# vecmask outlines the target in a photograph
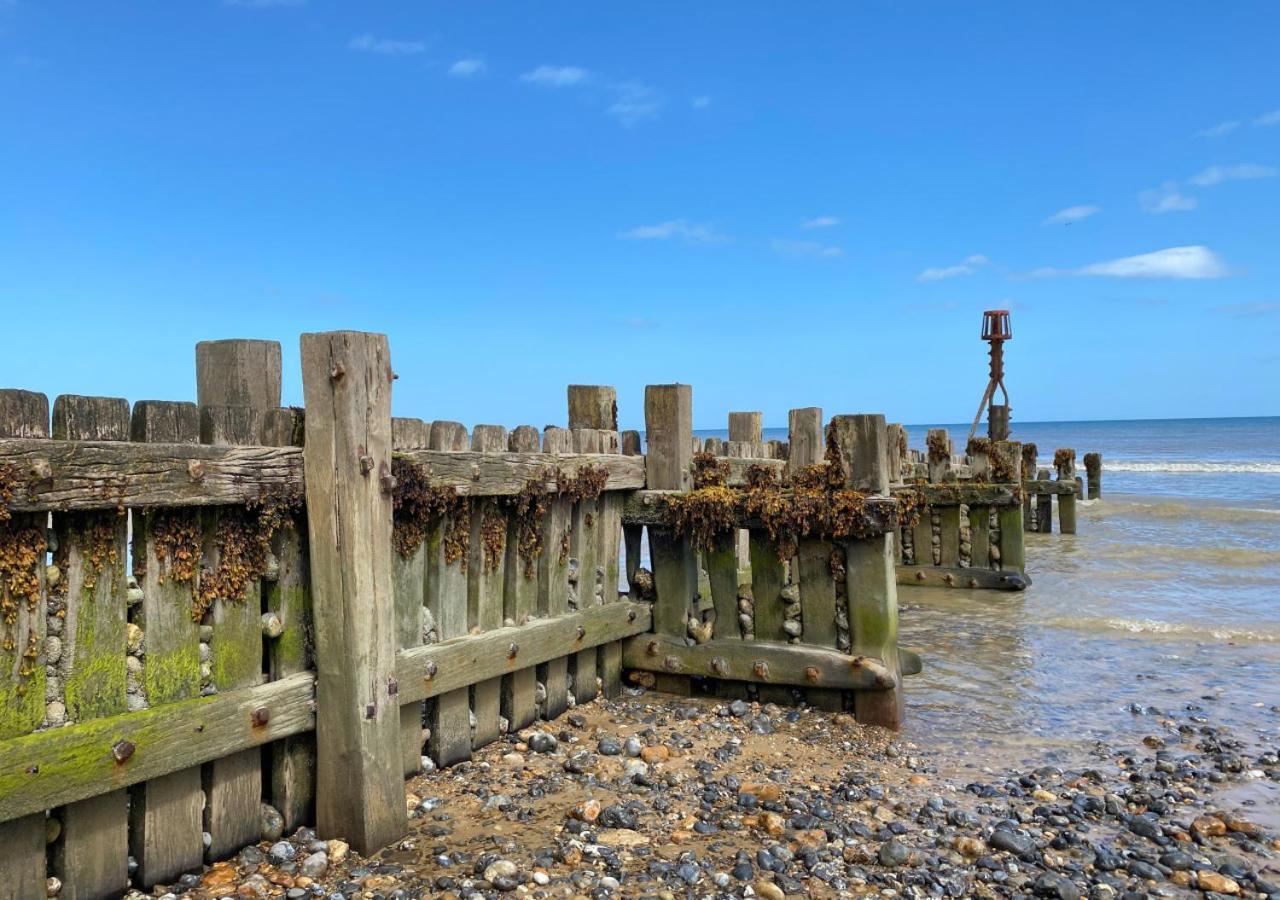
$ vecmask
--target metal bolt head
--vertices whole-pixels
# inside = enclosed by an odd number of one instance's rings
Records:
[[[345,367],[340,363],[335,363],[331,369],[330,374],[330,378],[335,381],[341,380],[345,374]]]
[[[425,672],[425,679],[429,681],[437,675],[438,669],[437,663],[434,661],[427,661]]]
[[[753,672],[755,676],[761,680],[767,681],[769,677],[769,667],[766,661],[762,660],[756,660],[753,665]]]
[[[515,659],[519,651],[519,645],[515,642],[510,642],[508,649],[508,659]]]
[[[259,728],[264,726],[270,721],[270,710],[266,707],[258,707],[251,712],[251,722],[254,728]]]
[[[119,740],[112,747],[112,755],[117,763],[123,763],[130,759],[136,748],[133,742],[126,740]]]
[[[717,674],[723,676],[727,674],[727,663],[725,659],[717,656],[712,658],[711,663],[712,670]]]
[[[659,653],[660,643],[656,640],[650,640],[646,647],[646,653],[650,656],[655,656]]]
[[[585,626],[579,625],[577,629],[577,636],[578,640],[582,640],[586,636],[586,631]]]
[[[366,706],[365,713],[365,717],[370,720],[374,719],[376,715],[377,704],[371,703]]]
[[[672,655],[664,658],[663,665],[665,670],[671,672],[679,671],[681,666],[678,658]]]
[[[806,680],[810,683],[816,684],[820,679],[820,673],[817,667],[809,666],[805,668],[804,673]]]
[[[398,693],[398,681],[393,677],[388,680],[388,696],[396,696]]]
[[[187,471],[190,479],[197,482],[201,481],[205,474],[205,469],[204,462],[200,460],[189,460],[187,464]]]
[[[366,453],[359,456],[358,460],[360,469],[362,475],[368,475],[372,470],[374,466],[374,458]]]

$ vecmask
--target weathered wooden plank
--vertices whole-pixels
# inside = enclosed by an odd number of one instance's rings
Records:
[[[944,506],[939,508],[940,566],[952,568],[959,566],[960,524],[960,506]]]
[[[1028,526],[1024,518],[1030,503],[1030,495],[1024,493],[1022,505],[997,509],[997,520],[1000,532],[1000,569],[1006,571],[1025,572],[1025,546],[1024,529]],[[1004,441],[991,443],[992,458],[1004,460],[1006,464],[999,473],[993,472],[999,480],[1014,484],[1022,484],[1022,464],[1025,446],[1017,442]],[[1031,445],[1031,457],[1035,452],[1034,445]]]
[[[642,558],[643,526],[628,524],[623,521],[623,539],[625,550],[626,579],[629,591],[634,598],[636,594],[634,579],[637,571],[641,566]],[[621,434],[621,448],[624,455],[639,456],[641,451],[641,441],[639,431],[629,430]]]
[[[575,504],[572,512],[571,543],[571,554],[577,561],[577,589],[578,609],[583,610],[597,605],[599,538],[598,503],[595,498],[586,498]],[[595,647],[587,647],[577,652],[571,661],[573,677],[573,694],[578,702],[588,702],[597,696],[598,653]],[[602,443],[599,430],[592,428],[573,428],[571,423],[571,433],[575,451],[582,453],[595,453],[601,450]]]
[[[790,695],[790,686],[809,687],[819,686],[875,693],[894,689],[898,682],[892,669],[881,660],[869,657],[853,657],[833,649],[772,641],[736,641],[715,639],[692,648],[676,637],[653,634],[642,634],[624,641],[624,664],[629,668],[665,673],[728,679],[755,683]]]
[[[515,515],[510,517],[506,549],[503,621],[519,626],[533,619],[538,614],[538,596],[537,559],[523,557],[520,552],[520,522]],[[507,675],[503,680],[502,713],[512,731],[524,728],[537,718],[537,703],[536,698],[537,670],[532,664]],[[508,447],[512,452],[537,453],[540,449],[539,433],[533,426],[523,425],[513,429],[509,438]]]
[[[275,579],[264,583],[267,611],[279,618],[282,629],[278,637],[269,640],[267,646],[268,675],[272,681],[310,669],[313,639],[308,557],[305,530],[296,518],[291,517],[273,538],[273,551],[277,562]],[[314,822],[315,759],[315,735],[307,732],[272,743],[268,756],[271,802],[284,818],[286,834],[302,825]],[[270,444],[302,441],[302,409],[277,409],[269,415],[263,439]]]
[[[137,580],[143,593],[138,624],[144,629],[146,653],[142,680],[144,697],[153,709],[198,696],[201,688],[199,625],[192,617],[198,566],[199,519],[196,510],[134,510],[133,558]],[[182,873],[198,869],[203,861],[202,824],[204,801],[200,769],[197,765],[137,784],[130,792],[130,852],[138,862],[136,880],[144,886],[172,880]],[[148,401],[135,404],[131,424],[131,440],[145,442],[162,439],[173,444],[188,444],[199,439],[199,416],[195,404]],[[175,558],[181,547],[192,556],[185,559]]]
[[[446,536],[453,524],[451,520],[439,523],[429,534],[426,541],[426,577],[427,605],[436,623],[438,636],[443,640],[466,635],[468,628],[468,583],[462,555],[452,560],[446,558]],[[437,765],[443,766],[469,759],[471,751],[470,691],[464,684],[461,689],[439,696],[429,710],[430,731],[429,754]],[[467,439],[466,430],[460,423],[438,420],[432,423],[429,433],[429,442],[432,449],[446,452]]]
[[[540,615],[553,617],[569,614],[569,565],[572,506],[565,498],[550,498],[544,519],[542,536],[544,551],[538,562],[538,607]],[[569,665],[568,657],[551,658],[539,668],[539,676],[545,691],[544,716],[552,720],[564,713],[567,708]],[[565,429],[549,425],[543,432],[543,454],[561,455],[570,451],[572,435]]]
[[[57,664],[63,677],[65,712],[69,721],[80,722],[126,712],[126,611],[127,519],[123,514],[111,511],[67,514],[55,517],[60,559],[66,565],[58,601],[63,618],[62,651]],[[57,845],[53,871],[64,881],[64,896],[86,898],[110,897],[125,891],[128,883],[128,808],[126,791],[118,790],[97,798],[68,805],[61,813],[63,840]],[[63,440],[128,440],[129,430],[128,402],[122,399],[62,395],[54,401],[53,433]]]
[[[926,504],[934,507],[963,504],[968,505],[1005,506],[1020,503],[1020,497],[1015,487],[1008,484],[965,482],[949,482],[941,484],[914,484],[894,486],[891,492],[894,496],[916,492]]]
[[[600,574],[599,598],[605,603],[616,603],[620,598],[622,525],[621,516],[624,497],[618,492],[604,492],[597,501],[597,530],[599,541],[597,557]],[[618,697],[622,690],[622,648],[620,640],[600,646],[598,653],[598,667],[601,691],[606,697]],[[622,453],[621,435],[615,430],[602,428],[599,432],[602,453]],[[616,400],[610,403],[616,414]]]
[[[739,623],[738,590],[738,570],[736,552],[736,533],[727,533],[718,537],[713,548],[705,553],[705,558],[715,618],[712,633],[716,639],[741,640],[742,633]]]
[[[891,535],[887,533],[846,542],[846,594],[852,654],[882,659],[898,685],[897,622],[897,596]],[[835,416],[830,424],[832,445],[843,465],[847,486],[881,495],[888,493],[887,434],[883,415]],[[900,728],[903,712],[903,701],[900,685],[890,690],[874,693],[860,692],[854,696],[855,715],[861,723]]]
[[[896,580],[898,584],[924,586],[975,589],[1006,590],[1023,590],[1031,584],[1030,577],[1020,572],[966,567],[956,567],[952,568],[932,566],[897,565],[896,570]]]
[[[460,494],[475,496],[517,495],[533,478],[546,477],[547,488],[554,488],[554,474],[547,469],[550,461],[570,478],[587,466],[604,470],[607,476],[604,490],[625,490],[643,488],[645,483],[645,467],[643,458],[601,453],[563,453],[552,462],[544,456],[526,453],[480,453],[472,451],[443,452],[429,451],[411,451],[401,454],[424,466],[434,483],[455,486]]]
[[[912,539],[915,564],[919,566],[930,566],[935,564],[935,559],[933,553],[933,531],[931,507],[926,506],[918,510],[918,517],[912,528]]]
[[[261,444],[266,411],[280,407],[279,345],[275,342],[232,340],[196,344],[197,396],[201,419],[201,444],[219,446]],[[257,819],[262,796],[262,756],[258,751],[248,750],[210,761],[202,774],[205,793],[204,825],[212,840],[205,852],[209,860],[223,859],[258,839],[261,829]],[[248,583],[243,597],[215,597],[204,622],[213,626],[209,642],[212,686],[219,691],[250,687],[263,681],[262,593],[259,580]],[[209,510],[203,514],[205,526],[204,568],[213,571],[221,564],[220,521],[228,512]]]
[[[626,492],[622,515],[624,523],[631,525],[646,525],[652,527],[666,527],[669,522],[667,506],[662,500],[681,492],[658,490],[644,490]],[[891,498],[879,497],[867,497],[864,508],[865,518],[863,525],[872,533],[885,533],[896,529],[898,521],[898,502]],[[757,518],[749,516],[740,510],[734,516],[734,527],[763,529],[764,523]]]
[[[984,505],[970,505],[969,510],[970,538],[970,568],[991,571],[990,548],[990,527],[991,507]]]
[[[39,657],[45,637],[47,589],[45,576],[46,542],[45,515],[13,514],[0,521],[0,539],[10,545],[12,556],[25,555],[26,573],[35,591],[29,594],[18,587],[23,580],[18,572],[0,582],[0,593],[16,613],[15,621],[0,624],[0,739],[28,734],[40,726],[46,715],[46,670]],[[24,813],[0,814],[0,886],[16,891],[13,896],[44,897],[46,870],[43,806],[25,811],[39,814],[19,819]],[[49,435],[49,404],[44,394],[15,390],[0,390],[0,437],[27,437],[41,442]],[[0,786],[0,803],[5,791]]]
[[[1022,486],[1025,494],[1035,497],[1043,495],[1074,495],[1078,492],[1075,481],[1064,482],[1047,479],[1033,479],[1023,481]]]
[[[589,608],[580,612],[536,619],[522,626],[508,626],[475,635],[465,635],[399,652],[396,673],[402,699],[416,701],[455,693],[480,680],[499,677],[525,667],[564,658],[588,646],[594,647],[648,631],[652,623],[650,606],[646,603],[623,601]]]
[[[754,633],[756,642],[786,642],[787,634],[784,628],[786,601],[782,595],[785,578],[784,564],[778,557],[777,546],[764,530],[752,529],[749,534],[749,551],[752,593],[754,604]],[[792,703],[792,692],[788,687],[764,685],[760,689],[760,698],[763,702]]]
[[[569,385],[567,390],[568,404],[568,426],[570,430],[583,428],[614,431],[618,431],[616,389],[610,386],[586,385]]]
[[[509,527],[506,514],[495,498],[479,497],[473,499],[469,549],[468,578],[468,626],[473,632],[491,630],[502,626],[504,604],[506,539]],[[501,733],[500,724],[502,683],[500,677],[476,682],[472,689],[472,706],[475,724],[472,735],[472,748],[478,749],[496,740]],[[471,450],[484,454],[507,452],[508,439],[505,427],[492,425],[476,425],[472,432]]]
[[[397,648],[402,651],[423,644],[424,613],[426,600],[426,567],[427,549],[424,542],[406,557],[399,552],[393,554],[393,579],[395,598]],[[421,772],[424,744],[424,708],[420,701],[400,704],[400,737],[405,777]],[[392,418],[392,444],[394,450],[425,448],[429,441],[429,426],[422,419]]]
[[[341,836],[366,856],[401,836],[407,827],[401,761],[398,701],[391,692],[395,654],[391,487],[391,362],[386,336],[356,332],[303,334],[301,348],[306,417],[305,462],[308,475],[306,493],[318,677],[317,762],[317,831],[324,836]]]
[[[172,773],[181,773],[208,761],[312,729],[315,725],[315,676],[300,672],[277,681],[226,693],[181,700],[146,709],[0,741],[0,821],[91,798],[123,787],[145,783],[150,787]],[[158,798],[147,793],[147,802],[158,802]],[[199,851],[193,865],[200,868]],[[195,800],[198,815],[199,795]]]

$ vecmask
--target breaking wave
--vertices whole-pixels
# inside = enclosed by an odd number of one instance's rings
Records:
[[[1191,640],[1269,643],[1280,643],[1280,629],[1214,626],[1202,624],[1169,622],[1153,619],[1133,619],[1118,617],[1105,618],[1061,618],[1049,620],[1046,624],[1056,627],[1093,632],[1116,631],[1139,635],[1164,636]]]
[[[1280,524],[1280,509],[1204,505],[1173,501],[1155,501],[1149,502],[1121,501],[1107,504],[1108,508],[1127,516],[1174,520],[1194,519],[1198,518],[1226,522],[1259,522]]]
[[[1197,474],[1230,473],[1280,475],[1280,462],[1270,461],[1235,461],[1221,462],[1199,461],[1154,461],[1104,460],[1103,468],[1104,472],[1130,472],[1176,474]]]

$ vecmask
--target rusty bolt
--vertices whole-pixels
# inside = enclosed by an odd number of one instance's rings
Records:
[[[395,478],[391,473],[389,464],[384,460],[379,466],[379,479],[382,492],[388,495],[392,494],[396,486],[397,482]]]
[[[117,763],[124,763],[132,756],[136,748],[133,742],[126,740],[120,740],[113,745],[112,750],[112,754]]]
[[[188,474],[191,480],[198,482],[202,480],[205,474],[204,462],[200,460],[188,460],[187,467]]]
[[[508,649],[508,659],[515,659],[519,651],[519,645],[515,642],[510,642]]]
[[[858,669],[856,668],[861,668],[864,662],[864,657],[858,656],[852,659],[850,663],[851,668]]]
[[[675,656],[668,656],[664,658],[663,665],[666,670],[670,672],[678,671],[681,668],[679,659]]]
[[[652,640],[648,642],[646,649],[647,655],[656,656],[658,653],[660,646],[658,640]]]
[[[393,677],[388,679],[388,696],[396,696],[398,693],[398,681]]]
[[[950,573],[946,573],[943,577],[943,581],[949,586],[953,586],[955,581],[954,576]]]
[[[586,636],[586,631],[585,626],[579,625],[577,629],[577,636],[578,640],[582,640]]]
[[[270,719],[270,713],[268,707],[258,707],[251,712],[251,722],[254,728],[266,726]]]
[[[434,661],[427,661],[426,668],[425,680],[429,681],[437,675],[438,669],[437,663]]]
[[[636,611],[633,608],[632,610],[628,610],[627,617],[627,622],[634,622],[637,617]]]
[[[365,713],[365,718],[371,720],[375,718],[377,708],[375,703],[371,703],[366,706]]]
[[[918,570],[915,574],[916,579],[919,581],[924,581],[926,577],[924,572]]]
[[[26,773],[34,775],[39,773],[39,766],[34,764],[26,768]]]
[[[805,668],[804,673],[806,679],[809,683],[816,684],[820,679],[820,673],[818,668],[813,666],[809,666]]]
[[[362,453],[358,458],[361,474],[367,476],[372,470],[374,466],[374,458],[366,453]]]
[[[977,588],[979,585],[977,579],[971,577],[968,582],[968,588]]]
[[[723,676],[727,675],[727,664],[725,659],[717,656],[712,658],[711,663],[712,670],[717,674]]]
[[[755,660],[753,667],[753,672],[758,679],[767,681],[769,678],[769,667],[766,661],[762,660]]]
[[[338,381],[342,379],[345,374],[345,368],[340,362],[334,364],[330,372],[330,378],[334,381]]]
[[[34,480],[41,481],[51,481],[53,477],[52,467],[48,459],[42,458],[37,458],[32,461],[30,468],[31,475]]]

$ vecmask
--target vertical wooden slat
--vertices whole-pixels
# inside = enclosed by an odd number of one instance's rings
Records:
[[[622,525],[621,521],[624,498],[620,492],[605,492],[599,500],[599,526],[600,548],[597,556],[603,569],[602,584],[602,596],[605,603],[617,602],[620,598]],[[622,644],[619,640],[603,644],[599,649],[599,668],[602,690],[606,697],[616,697],[621,694]],[[608,453],[621,453],[621,438],[617,431],[604,429],[601,433],[603,443],[602,451]]]
[[[1000,569],[1012,571],[1025,571],[1024,529],[1024,506],[999,507],[997,519],[1000,531]],[[999,454],[1008,464],[1008,481],[1021,489],[1022,479],[1022,445],[1017,442],[999,442],[992,444],[992,455]]]
[[[507,536],[503,617],[520,627],[538,613],[538,599],[537,560],[523,558],[519,551],[519,534],[520,524],[516,516],[511,516]],[[525,727],[534,721],[537,715],[536,694],[537,670],[533,665],[511,673],[503,679],[502,712],[512,732]],[[508,443],[508,449],[514,452],[537,454],[540,449],[539,433],[533,426],[523,425],[512,430]]]
[[[960,508],[958,504],[950,504],[939,508],[940,566],[952,568],[959,566],[960,522]]]
[[[770,540],[768,533],[762,529],[751,529],[749,533],[749,554],[756,640],[786,642],[787,634],[784,629],[786,601],[781,597],[785,581],[784,563],[778,559],[776,542]],[[785,686],[761,685],[759,693],[761,701],[785,704],[792,702],[792,691]]]
[[[353,331],[302,335],[301,354],[306,412],[304,458],[312,592],[315,615],[317,678],[317,831],[324,837],[342,837],[367,856],[401,836],[407,827],[399,733],[399,707],[391,691],[395,662],[394,596],[392,577],[391,427],[390,423],[391,363],[386,336]]]
[[[565,540],[571,525],[571,504],[563,498],[551,498],[543,524],[543,553],[538,562],[538,607],[540,615],[554,617],[568,612],[569,576],[568,558],[569,550]],[[567,709],[568,657],[560,657],[539,666],[539,674],[545,689],[544,716],[553,720]],[[543,453],[548,454],[562,454],[570,451],[570,433],[565,429],[549,425],[543,432]],[[548,465],[557,465],[552,457]]]
[[[1052,533],[1053,527],[1053,493],[1041,493],[1036,496],[1036,524],[1038,532],[1046,534]]]
[[[272,681],[311,667],[312,619],[306,536],[297,519],[292,519],[273,537],[273,552],[277,561],[276,579],[264,584],[267,610],[280,618],[284,630],[267,644],[268,675]],[[286,833],[314,821],[315,763],[315,733],[305,733],[273,742],[267,753],[271,803],[282,815]],[[300,445],[304,426],[302,409],[284,408],[267,412],[262,442],[268,446]]]
[[[848,605],[852,654],[880,658],[895,678],[893,689],[856,692],[854,699],[855,715],[860,722],[894,728],[900,727],[903,711],[897,648],[897,609],[896,580],[890,535],[886,534],[846,542],[846,598]],[[864,415],[834,417],[830,426],[833,445],[844,470],[846,486],[869,494],[887,496],[889,483],[886,446],[887,435],[883,415]]]
[[[914,564],[918,566],[931,566],[935,564],[933,552],[933,543],[932,508],[928,506],[922,506],[919,510],[919,515],[915,524],[912,529],[912,538],[914,558]]]
[[[646,483],[648,488],[687,491],[691,486],[692,436],[692,390],[690,385],[646,385],[645,399],[646,443]],[[653,614],[653,626],[656,633],[683,637],[687,630],[687,615],[695,607],[698,577],[697,556],[690,541],[679,537],[671,529],[655,527],[649,530],[656,596]],[[661,674],[656,678],[659,690],[688,695],[692,689],[686,676]]]
[[[183,581],[174,576],[174,559],[160,550],[157,526],[189,518],[189,527],[196,529],[199,515],[194,511],[148,511],[134,517],[134,565],[143,570],[137,582],[143,593],[140,623],[145,635],[146,654],[143,671],[143,689],[151,708],[200,695],[199,625],[192,616],[197,578]],[[174,880],[184,872],[199,869],[203,860],[202,827],[203,793],[200,767],[189,768],[130,788],[130,852],[139,864],[134,882],[145,887]],[[142,401],[134,404],[131,420],[131,441],[149,443],[197,443],[199,439],[199,410],[194,402]]]
[[[494,497],[473,497],[468,573],[468,624],[471,632],[492,630],[502,625],[504,603],[506,516]],[[475,726],[473,737],[473,749],[477,749],[497,739],[501,732],[499,726],[502,678],[493,678],[473,685],[472,692]],[[506,428],[493,425],[477,425],[472,433],[471,450],[490,454],[507,450]],[[502,523],[498,532],[503,545],[491,564],[486,562],[487,557],[495,556],[492,548],[486,550],[485,520]]]
[[[969,517],[971,541],[970,560],[970,567],[985,569],[990,568],[990,526],[991,508],[987,506],[979,506],[975,505],[969,507]]]
[[[1078,483],[1076,472],[1076,454],[1074,449],[1064,448],[1055,452],[1054,463],[1056,471],[1056,479],[1061,483]],[[1059,530],[1061,534],[1075,534],[1077,530],[1076,519],[1076,494],[1058,494]]]
[[[577,594],[579,611],[597,605],[599,534],[598,503],[597,499],[583,499],[573,506],[571,532],[571,553],[578,563],[578,575]],[[573,669],[573,694],[578,702],[586,702],[597,697],[597,674],[598,652],[594,646],[577,652],[571,662]],[[575,453],[599,453],[602,445],[599,431],[591,428],[571,429]]]
[[[201,443],[215,445],[250,445],[262,443],[266,413],[280,406],[280,346],[272,341],[229,340],[198,343],[196,348],[197,398],[201,416]],[[260,833],[259,812],[262,795],[262,751],[254,748],[208,762],[203,773],[206,795],[205,826],[211,840],[207,853],[210,860],[222,859],[258,839]],[[216,598],[210,610],[213,628],[210,644],[212,683],[220,692],[252,686],[264,681],[261,582],[251,580],[243,598]],[[221,561],[216,539],[221,513],[215,510],[206,516],[205,566],[214,567]]]
[[[441,641],[463,636],[467,633],[468,584],[462,558],[449,562],[445,557],[445,534],[452,523],[447,521],[439,524],[428,536],[426,561],[427,605],[432,614]],[[431,708],[429,752],[436,765],[445,766],[469,759],[471,754],[470,691],[464,688],[438,696]],[[429,438],[430,449],[450,451],[466,446],[466,429],[459,423],[439,420],[432,423]]]
[[[38,653],[45,637],[46,599],[44,553],[46,516],[39,514],[15,514],[0,524],[0,537],[27,540],[40,549],[33,566],[39,589],[33,609],[25,596],[14,596],[7,585],[0,584],[5,600],[16,607],[16,620],[12,623],[0,623],[0,720],[0,739],[21,736],[37,729],[45,718],[45,670],[42,659],[25,656],[33,647]],[[0,824],[0,890],[12,891],[14,897],[45,897],[46,860],[44,815],[36,814]],[[0,389],[0,437],[49,438],[49,409],[47,397],[37,392]]]
[[[75,723],[126,712],[126,613],[127,519],[124,510],[107,512],[58,514],[55,519],[61,555],[66,561],[61,661],[67,719]],[[119,790],[66,806],[61,812],[62,838],[55,846],[54,871],[64,882],[61,896],[83,900],[117,896],[127,888],[128,822],[127,791]],[[129,439],[129,403],[124,399],[63,395],[54,400],[53,431],[56,440],[123,441]]]
[[[637,570],[641,567],[642,557],[643,526],[635,525],[623,525],[623,539],[625,550],[626,577],[628,588],[633,598],[637,597],[633,579]],[[624,455],[636,456],[641,454],[641,441],[639,431],[629,430],[621,434],[621,450]]]
[[[407,557],[398,552],[393,553],[393,577],[395,600],[397,643],[398,650],[422,645],[426,588],[426,568],[427,548],[424,541]],[[422,768],[424,705],[421,701],[400,705],[400,738],[405,776],[419,772]],[[427,449],[429,441],[428,424],[419,419],[392,418],[392,446],[395,451]]]

